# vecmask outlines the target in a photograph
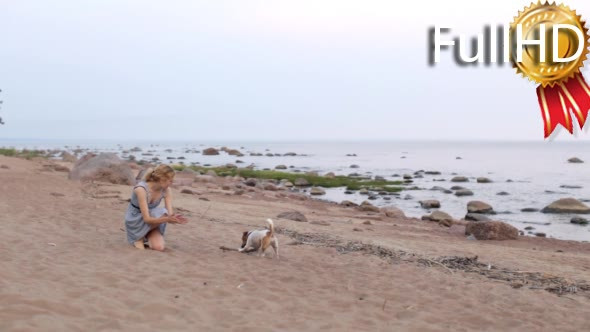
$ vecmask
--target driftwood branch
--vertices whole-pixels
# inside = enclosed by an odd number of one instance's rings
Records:
[[[232,248],[224,246],[220,246],[219,248],[224,251],[238,251],[238,249],[236,248]],[[245,252],[247,253],[256,251],[256,249],[248,249],[243,252]]]

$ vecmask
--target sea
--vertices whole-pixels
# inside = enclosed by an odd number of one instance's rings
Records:
[[[402,180],[404,175],[412,175],[412,183],[407,185],[417,189],[401,191],[398,195],[377,196],[371,203],[380,207],[394,206],[403,210],[407,216],[419,218],[432,212],[421,207],[419,201],[435,199],[441,201],[440,209],[458,219],[463,218],[467,212],[467,202],[477,200],[490,204],[497,213],[490,218],[510,223],[530,237],[543,232],[547,237],[579,241],[590,241],[590,227],[571,223],[574,214],[548,214],[540,212],[520,212],[524,208],[541,209],[559,198],[573,197],[590,205],[590,150],[587,142],[533,142],[485,141],[477,142],[455,141],[363,141],[349,142],[341,141],[267,142],[245,141],[211,142],[201,141],[128,141],[88,140],[22,140],[0,139],[0,147],[23,149],[58,149],[72,151],[80,149],[96,152],[113,152],[124,158],[134,155],[137,160],[157,158],[164,163],[179,163],[217,166],[231,163],[239,166],[254,165],[255,169],[273,169],[278,165],[287,165],[287,172],[304,172],[313,171],[323,174],[330,172],[340,175],[355,173],[368,177],[381,176],[388,180]],[[320,199],[338,202],[348,200],[357,203],[367,200],[368,196],[357,193],[347,194],[345,188],[330,188]],[[205,156],[198,152],[210,147],[217,148],[225,147],[241,151],[244,156],[238,157],[229,155],[223,152],[215,156]],[[456,185],[470,189],[475,195],[460,197],[431,188],[436,186],[448,189]],[[441,174],[414,177],[418,171],[435,171]],[[449,181],[456,176],[468,177],[469,182],[457,183]],[[477,183],[478,176],[490,179],[491,183]],[[584,163],[571,163],[567,160],[573,157],[581,159]],[[137,146],[142,152],[129,152]],[[250,156],[251,152],[263,156]]]

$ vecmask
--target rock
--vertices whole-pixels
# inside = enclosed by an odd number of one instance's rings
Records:
[[[537,232],[536,234],[535,232],[535,236],[540,237],[546,237],[546,234],[541,232]]]
[[[65,151],[63,152],[62,152],[60,156],[64,162],[70,162],[75,163],[77,160],[77,158],[73,155]]]
[[[295,185],[289,181],[286,181],[283,185],[285,186],[283,187],[291,188]]]
[[[536,208],[524,208],[519,211],[523,212],[527,212],[528,213],[533,212],[537,212],[540,210]]]
[[[446,188],[439,186],[434,186],[429,190],[435,191],[439,191],[443,192],[447,189]]]
[[[407,218],[402,210],[395,207],[385,207],[387,208],[382,208],[381,210],[387,217],[394,218]]]
[[[467,177],[461,176],[456,176],[451,179],[451,182],[467,182],[469,181]]]
[[[244,180],[244,184],[251,187],[255,187],[256,186],[258,182],[257,179],[253,178],[250,178],[245,181]]]
[[[181,194],[188,194],[193,195],[197,193],[193,191],[193,190],[185,188],[186,189],[182,189],[181,192]]]
[[[434,211],[429,215],[422,216],[422,220],[430,221],[439,222],[439,224],[449,227],[451,226],[453,222],[453,217],[448,214],[442,211]]]
[[[279,165],[275,166],[275,170],[276,169],[284,170],[287,169],[287,166],[285,165]]]
[[[308,222],[307,218],[300,212],[296,211],[291,211],[289,212],[284,212],[277,215],[277,218],[279,218],[291,220],[299,222]]]
[[[413,178],[412,175],[408,174],[404,174],[403,177],[404,180],[411,180]]]
[[[518,229],[506,223],[498,221],[487,221],[485,222],[469,222],[466,226],[465,235],[472,235],[478,240],[514,240],[518,238]]]
[[[3,169],[10,169],[10,167],[9,166],[2,164],[4,165],[0,165],[0,168]]]
[[[334,178],[335,176],[336,175],[332,172],[328,172],[330,173],[326,173],[324,176],[324,177],[329,178]]]
[[[309,182],[304,178],[296,178],[294,184],[296,186],[310,186]]]
[[[361,166],[354,164],[349,166],[351,167],[349,168],[358,168]]]
[[[76,162],[68,177],[71,180],[98,181],[107,182],[115,184],[119,184],[132,185],[136,182],[131,169],[127,163],[122,160],[114,153],[103,153],[96,155],[89,153]]]
[[[458,190],[467,189],[461,186],[453,186],[449,189],[454,190]]]
[[[483,214],[477,213],[467,213],[465,217],[465,220],[474,221],[490,221],[492,220]]]
[[[541,210],[541,212],[546,213],[569,213],[586,214],[590,214],[590,207],[579,201],[573,198],[563,198],[555,201]]]
[[[582,186],[578,185],[560,185],[560,188],[569,189],[579,189],[583,188]]]
[[[478,182],[476,183],[490,183],[493,181],[486,177],[478,177],[476,181]]]
[[[367,195],[369,194],[369,190],[366,188],[362,188],[359,190],[359,194],[363,195]]]
[[[319,187],[312,187],[310,190],[310,194],[313,195],[324,195],[326,194],[325,190]]]
[[[586,225],[590,222],[586,219],[581,217],[574,217],[569,221],[573,224]]]
[[[360,211],[369,212],[380,212],[380,209],[369,202],[367,201],[363,201],[358,207],[358,208]]]
[[[491,214],[495,214],[494,213],[492,206],[484,202],[480,201],[472,201],[468,202],[467,207],[468,213]]]
[[[207,148],[202,151],[202,155],[219,155],[219,151],[217,149],[213,148]]]
[[[527,230],[534,230],[535,228],[531,226],[528,226],[523,229]]]
[[[264,190],[273,191],[277,191],[278,189],[278,188],[275,184],[267,182],[263,184],[263,188]]]
[[[244,190],[242,189],[239,189],[235,190],[233,194],[236,195],[242,195],[244,194]]]
[[[430,175],[441,175],[441,172],[439,171],[425,171],[424,175],[425,174]]]
[[[329,226],[330,224],[329,222],[325,221],[311,221],[310,224],[318,225],[323,226]]]
[[[297,154],[293,152],[288,152],[284,154],[282,155],[284,156],[296,156]]]
[[[226,149],[225,152],[229,155],[241,157],[244,156],[239,150],[233,149]]]
[[[374,179],[376,181],[381,181],[383,182],[387,180],[382,176],[375,176]]]
[[[216,177],[217,175],[217,173],[213,170],[209,170],[204,174],[212,177]]]
[[[461,189],[456,191],[455,190],[455,195],[458,196],[472,196],[473,194],[473,192],[471,190],[467,189]]]
[[[356,207],[359,205],[355,203],[347,200],[345,200],[341,202],[340,205],[347,207]]]
[[[370,220],[366,220],[365,222],[364,220],[362,224],[368,225],[372,225],[372,222]]]
[[[422,208],[429,209],[436,208],[440,208],[441,206],[440,202],[437,200],[425,200],[419,202]]]
[[[68,167],[60,165],[56,165],[53,167],[54,171],[61,172],[70,172],[70,169]]]
[[[584,163],[584,161],[576,157],[573,157],[567,160],[569,161],[567,162],[572,163]]]
[[[510,195],[508,192],[502,191],[500,192],[499,192],[495,195],[503,196]]]

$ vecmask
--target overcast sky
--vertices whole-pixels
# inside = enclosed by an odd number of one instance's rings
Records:
[[[432,68],[427,61],[427,29],[435,24],[451,28],[451,37],[461,32],[473,36],[482,31],[484,24],[507,24],[529,1],[420,1],[358,0],[176,1],[72,0],[34,1],[0,1],[0,99],[4,100],[0,113],[7,125],[0,126],[0,138],[218,140],[299,140],[332,139],[360,140],[375,139],[543,140],[543,125],[533,83],[516,75],[510,66],[467,68],[458,67],[446,51],[441,62]],[[590,1],[572,0],[566,2],[586,19],[590,18]],[[557,135],[556,140],[571,140],[564,129]],[[580,132],[577,140],[590,140],[590,132]],[[583,71],[590,80],[590,71]]]

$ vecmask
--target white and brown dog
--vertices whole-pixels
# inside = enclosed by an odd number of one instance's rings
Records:
[[[239,250],[239,252],[257,251],[259,256],[264,254],[266,249],[270,246],[273,248],[276,258],[279,258],[278,245],[278,241],[274,234],[274,224],[271,219],[267,219],[268,227],[270,229],[248,231],[243,233],[242,238],[242,245]]]

